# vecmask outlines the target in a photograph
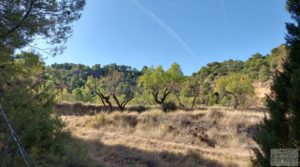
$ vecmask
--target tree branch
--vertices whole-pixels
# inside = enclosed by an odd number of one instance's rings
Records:
[[[26,12],[25,14],[19,23],[17,24],[7,32],[7,35],[9,35],[18,29],[25,21],[28,17],[32,9],[35,2],[35,0],[29,0],[29,7]]]

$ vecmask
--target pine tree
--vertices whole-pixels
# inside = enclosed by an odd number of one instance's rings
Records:
[[[290,51],[283,64],[283,72],[277,73],[274,79],[274,82],[272,86],[272,94],[269,96],[267,105],[269,109],[269,119],[265,118],[261,130],[256,138],[259,148],[253,149],[256,155],[256,159],[252,161],[254,166],[270,166],[270,149],[283,148],[292,148],[299,149],[300,143],[300,32],[300,0],[287,0],[287,9],[290,13],[294,23],[287,23],[286,25],[288,32],[286,39],[287,47],[288,45]]]
[[[31,162],[35,166],[67,166],[72,163],[67,162],[66,135],[62,133],[63,123],[53,112],[54,102],[54,95],[51,84],[45,81],[49,78],[44,72],[45,67],[39,56],[32,53],[22,53],[15,56],[15,52],[19,51],[35,40],[41,38],[45,39],[45,42],[51,45],[51,54],[59,54],[65,47],[65,43],[72,32],[72,23],[80,18],[82,10],[85,4],[85,0],[17,0],[10,1],[0,0],[0,100],[0,104],[12,124],[24,147]],[[6,124],[0,115],[0,162],[1,166],[22,166],[23,163],[18,155],[18,148],[13,144]],[[44,50],[41,47],[37,50]]]

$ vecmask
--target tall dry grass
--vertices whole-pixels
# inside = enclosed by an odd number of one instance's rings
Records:
[[[264,116],[264,112],[250,111],[232,111],[225,108],[212,108],[194,111],[189,111],[163,112],[157,109],[153,109],[145,112],[133,112],[127,111],[123,112],[115,111],[110,113],[106,112],[102,112],[92,116],[69,116],[67,120],[69,129],[85,141],[91,141],[95,140],[101,143],[101,147],[94,145],[90,147],[94,150],[93,156],[101,162],[109,153],[119,160],[115,163],[109,163],[109,166],[117,166],[118,163],[126,161],[128,153],[132,152],[133,159],[139,159],[139,163],[148,162],[148,156],[153,157],[151,163],[168,166],[194,166],[198,164],[201,166],[226,166],[246,166],[249,158],[251,149],[255,144],[252,138],[256,132],[259,123]],[[133,163],[135,162],[130,162],[130,166],[144,166]],[[202,159],[202,164],[198,161]]]
[[[233,112],[233,111],[228,112],[221,109],[212,109],[208,111],[195,111],[191,112],[181,111],[167,113],[157,110],[153,110],[141,113],[133,112],[123,112],[101,113],[96,115],[94,120],[90,124],[92,127],[113,131],[117,130],[126,133],[130,133],[134,135],[149,138],[188,144],[193,145],[199,145],[216,148],[220,147],[225,148],[245,148],[250,147],[254,144],[252,138],[257,128],[257,124],[261,121],[264,116],[264,114],[260,112],[246,111]]]

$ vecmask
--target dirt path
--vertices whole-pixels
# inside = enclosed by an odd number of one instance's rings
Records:
[[[131,156],[134,157],[140,156],[139,161],[146,159],[150,156],[158,155],[159,153],[166,152],[185,155],[188,152],[193,152],[198,154],[202,157],[206,159],[218,161],[222,163],[226,162],[231,163],[238,164],[238,166],[246,166],[248,162],[249,158],[249,152],[244,150],[239,149],[225,148],[206,148],[199,146],[189,145],[182,143],[177,143],[155,139],[151,139],[142,137],[125,134],[120,131],[111,132],[93,128],[87,125],[91,118],[89,117],[82,117],[70,116],[63,119],[68,123],[68,127],[71,131],[73,136],[84,141],[93,141],[93,146],[89,149],[89,153],[92,159],[102,164],[106,164],[108,166],[128,166],[123,164],[124,159],[129,154],[135,154]],[[141,165],[137,165],[138,163],[134,161],[134,166],[152,166],[145,163],[141,163]],[[145,152],[150,153],[145,156],[140,154],[144,154]],[[102,143],[97,145],[97,142]],[[112,162],[116,159],[117,162]],[[113,157],[108,157],[111,155]]]

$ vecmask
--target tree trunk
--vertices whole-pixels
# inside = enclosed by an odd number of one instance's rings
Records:
[[[106,107],[105,100],[104,102],[103,98],[100,97],[100,99],[104,107]]]
[[[112,105],[110,101],[110,96],[105,96],[101,93],[98,94],[103,101],[104,99],[103,103],[105,104],[105,101],[107,103],[109,107],[109,110],[111,113],[112,109]],[[106,108],[106,105],[105,106]]]
[[[234,109],[236,110],[239,104],[238,99],[238,98],[234,96]]]
[[[133,99],[133,97],[129,98],[128,97],[127,95],[124,99],[123,102],[119,103],[121,102],[119,101],[118,97],[113,94],[113,97],[118,106],[118,109],[119,107],[120,111],[124,111],[125,109],[125,107],[128,103],[129,102]]]
[[[132,100],[133,100],[133,97],[129,98],[126,97],[125,99],[127,100],[124,100],[121,104],[125,110],[125,106]]]
[[[18,24],[13,27],[9,30],[8,30],[6,34],[7,36],[11,34],[17,30],[21,25],[22,27],[22,25],[29,16],[32,10],[33,6],[35,2],[34,0],[30,0],[29,3],[29,7],[26,11],[25,15],[24,16]]]
[[[161,101],[161,104],[164,104],[165,101],[167,96],[172,92],[167,88],[164,90],[164,92],[160,101]]]
[[[152,92],[152,94],[156,103],[160,105],[164,104],[165,101],[167,96],[172,92],[167,88],[166,88],[163,93],[162,97],[160,98],[158,97],[159,93],[159,90],[156,90]]]
[[[152,95],[156,103],[160,104],[161,105],[162,104],[160,100],[158,98],[158,92],[153,92]]]
[[[178,94],[177,93],[173,93],[175,94],[175,98],[176,97],[180,107],[184,110],[186,110],[186,106],[185,108],[184,104],[182,104],[181,100]]]
[[[109,105],[109,109],[111,113],[112,112],[113,108],[111,103],[109,99],[111,98],[108,96],[104,98],[106,99],[105,100],[108,105]]]
[[[124,111],[125,107],[121,104],[120,103],[117,97],[113,94],[113,97],[118,106],[120,110],[120,111]]]
[[[104,107],[106,107],[106,105],[102,94],[98,92],[94,92],[97,94],[101,101]]]
[[[195,105],[195,103],[197,99],[197,98],[199,95],[200,94],[196,94],[193,99],[191,110],[193,110]]]

